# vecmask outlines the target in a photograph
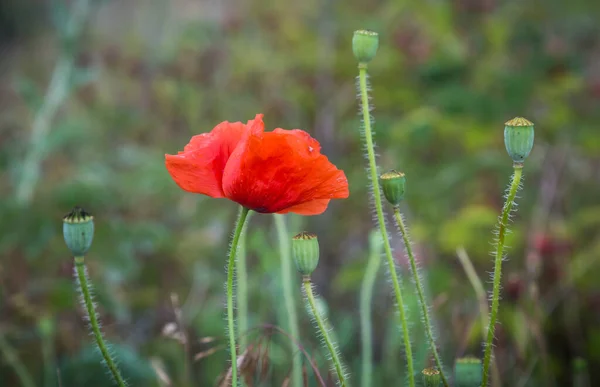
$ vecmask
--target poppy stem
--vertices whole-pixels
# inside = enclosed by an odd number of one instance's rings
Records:
[[[372,307],[371,309],[373,289],[381,263],[381,243],[376,243],[380,240],[379,234],[372,234],[370,239],[377,242],[372,242],[371,244],[369,256],[360,292],[360,305],[362,356],[362,364],[361,387],[372,387],[373,354],[373,340],[372,317]]]
[[[499,298],[503,255],[507,225],[517,192],[521,181],[523,164],[515,163],[514,166],[514,174],[513,174],[506,199],[498,225],[498,235],[496,243],[495,260],[493,279],[492,301],[488,328],[484,354],[482,387],[488,386],[489,373],[489,369],[492,353],[494,334],[499,304]]]
[[[248,277],[246,261],[246,230],[252,214],[250,211],[244,224],[244,228],[240,236],[237,256],[236,279],[236,295],[238,315],[238,321],[239,341],[240,352],[243,352],[247,346],[247,336],[246,334],[249,328],[248,321]]]
[[[338,353],[338,347],[336,342],[335,342],[330,334],[331,328],[326,320],[326,316],[317,308],[316,297],[313,291],[313,285],[310,276],[306,275],[303,278],[304,292],[312,315],[317,325],[319,332],[328,351],[336,373],[338,377],[340,387],[346,387],[347,385],[346,378],[340,357]]]
[[[127,385],[124,380],[119,371],[115,361],[112,358],[107,346],[104,341],[101,331],[100,331],[98,319],[93,302],[87,277],[87,272],[83,255],[74,258],[75,262],[75,270],[76,278],[80,287],[81,295],[88,317],[93,336],[94,336],[98,347],[106,363],[106,365],[111,373],[115,381],[119,387],[124,387]]]
[[[424,290],[416,263],[412,247],[404,220],[398,206],[394,206],[394,217],[398,228],[402,237],[409,260],[414,283],[418,294],[418,298],[427,335],[430,343],[430,347],[436,364],[436,366],[444,386],[448,387],[449,385],[446,377],[444,373],[440,357],[436,345],[429,313],[428,306],[425,299]]]
[[[229,257],[227,269],[227,308],[228,332],[230,344],[231,360],[231,368],[232,386],[237,387],[237,362],[236,337],[233,308],[233,288],[235,268],[235,260],[240,237],[242,233],[246,219],[250,210],[248,208],[242,207],[236,224],[229,254]]]
[[[413,360],[407,321],[400,283],[397,272],[389,240],[382,206],[381,193],[378,177],[371,126],[371,117],[369,111],[369,100],[367,82],[367,63],[359,63],[359,89],[361,100],[361,106],[363,118],[364,139],[366,143],[367,155],[369,166],[370,178],[373,185],[373,196],[379,228],[383,242],[389,270],[397,303],[399,317],[402,330],[408,371],[409,387],[415,387],[415,382]]]
[[[285,221],[284,215],[274,214],[275,224],[279,242],[279,246],[281,265],[281,279],[288,322],[288,329],[290,334],[294,339],[299,340],[299,332],[297,312],[293,294],[294,294],[293,288],[295,282],[292,275],[292,260],[290,250],[289,237]],[[292,387],[301,387],[303,383],[302,374],[302,360],[299,353],[295,352],[292,358]]]

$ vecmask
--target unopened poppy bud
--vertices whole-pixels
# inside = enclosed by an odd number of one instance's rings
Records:
[[[74,207],[71,212],[63,217],[63,234],[65,242],[67,246],[75,257],[80,257],[85,255],[91,246],[94,232],[94,227],[93,216],[92,216],[80,207]]]
[[[352,47],[355,58],[357,59],[359,63],[367,63],[371,61],[375,56],[377,52],[379,44],[379,40],[378,35],[376,32],[365,30],[358,30],[354,32],[352,43]]]
[[[315,234],[304,232],[302,232],[293,237],[292,242],[292,247],[293,257],[297,268],[300,273],[307,276],[311,274],[317,267],[319,260],[319,248],[318,239]]]
[[[455,365],[455,387],[477,387],[481,386],[483,377],[482,372],[482,364],[480,359],[473,357],[457,358]]]
[[[441,378],[440,371],[434,368],[427,368],[422,371],[423,381],[425,387],[439,387],[441,382]]]
[[[515,163],[522,163],[530,153],[533,147],[534,141],[534,124],[525,118],[517,117],[510,120],[505,123],[504,137],[506,149],[509,155]]]
[[[406,179],[403,173],[392,170],[381,175],[380,179],[384,195],[388,202],[394,206],[398,206],[403,199],[404,199]]]

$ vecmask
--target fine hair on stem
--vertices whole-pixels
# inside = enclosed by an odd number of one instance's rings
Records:
[[[392,252],[383,209],[379,183],[372,129],[372,118],[370,113],[371,107],[369,102],[367,74],[367,63],[359,63],[358,89],[360,105],[360,110],[362,113],[362,121],[361,134],[365,143],[366,153],[366,157],[368,164],[368,176],[372,185],[371,198],[374,205],[376,223],[380,231],[392,284],[401,328],[407,364],[408,382],[410,387],[415,387],[415,380],[412,351],[405,306],[402,295],[401,284]]]
[[[338,345],[335,339],[332,328],[324,311],[319,308],[318,303],[319,300],[313,289],[313,285],[310,276],[304,276],[303,281],[303,293],[306,303],[307,309],[316,327],[317,332],[323,345],[327,351],[329,359],[331,363],[331,367],[337,376],[338,380],[338,386],[345,387],[349,386],[347,381],[349,377],[341,360]]]
[[[417,291],[419,305],[421,309],[421,315],[432,354],[434,358],[439,375],[445,387],[449,386],[448,381],[444,373],[442,364],[435,340],[435,336],[429,312],[429,307],[426,301],[425,292],[422,282],[420,270],[419,271],[409,236],[407,227],[398,206],[394,206],[394,219],[404,242],[405,249],[409,259],[411,273],[413,282]]]
[[[489,323],[487,334],[487,339],[484,346],[483,375],[482,386],[487,387],[489,379],[489,369],[492,355],[494,334],[499,305],[501,278],[502,262],[504,258],[505,236],[506,236],[508,224],[515,201],[516,194],[520,187],[523,165],[515,162],[514,167],[514,172],[506,195],[506,199],[497,227],[497,235],[495,243],[493,280],[493,287],[491,297],[491,305]]]
[[[92,297],[92,293],[83,256],[79,257],[75,257],[75,266],[74,273],[77,284],[78,282],[82,302],[89,324],[89,326],[106,365],[115,381],[119,387],[123,387],[127,386],[113,358],[100,330],[100,324],[96,312]]]

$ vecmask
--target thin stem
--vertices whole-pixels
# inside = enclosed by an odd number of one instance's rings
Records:
[[[506,201],[503,207],[502,213],[498,227],[498,237],[495,254],[495,263],[493,279],[493,288],[491,310],[484,355],[482,387],[488,386],[490,359],[492,355],[492,348],[496,321],[499,304],[499,298],[502,266],[503,254],[507,224],[516,194],[518,190],[522,174],[522,164],[514,164],[514,172]]]
[[[99,349],[114,379],[119,387],[125,387],[126,383],[121,375],[115,362],[112,358],[106,345],[99,327],[98,319],[92,299],[88,283],[84,259],[82,255],[81,257],[75,257],[75,269],[82,296],[85,306],[92,331]]]
[[[285,222],[284,215],[274,214],[275,226],[277,231],[281,264],[281,280],[283,289],[283,293],[288,319],[288,329],[292,337],[299,339],[299,333],[298,320],[293,290],[295,282],[292,273],[292,260],[290,252],[289,236]],[[302,372],[302,360],[299,353],[294,353],[292,359],[293,364],[292,373],[292,387],[301,387],[303,383]]]
[[[240,237],[237,256],[236,279],[236,283],[238,319],[239,343],[240,351],[243,352],[247,346],[247,337],[244,333],[248,331],[248,283],[246,246],[246,229],[252,214],[251,211],[247,217]]]
[[[484,287],[467,253],[463,247],[457,248],[457,255],[470,283],[474,290],[479,304],[479,310],[481,322],[483,339],[486,340],[487,336],[487,331],[483,330],[483,329],[487,329],[489,316],[488,303]],[[492,359],[491,369],[492,367],[492,376],[491,381],[492,385],[502,386],[502,383],[498,368],[495,359]]]
[[[394,217],[397,225],[402,237],[409,260],[414,283],[417,290],[418,298],[426,331],[430,346],[437,368],[439,371],[444,386],[448,387],[449,385],[446,377],[443,371],[443,367],[441,361],[435,341],[432,326],[426,301],[425,299],[424,290],[419,274],[411,244],[408,236],[407,229],[402,216],[397,205],[394,209]]]
[[[326,324],[317,307],[310,277],[305,277],[303,281],[306,297],[318,327],[323,340],[329,352],[336,372],[338,376],[339,382],[341,387],[346,387],[346,380],[341,361],[338,355],[335,343],[329,334],[329,330],[327,329]]]
[[[372,313],[371,306],[373,290],[376,278],[381,264],[380,251],[374,249],[370,254],[369,258],[363,279],[360,295],[361,340],[362,344],[362,364],[361,387],[371,387],[372,383],[373,340],[372,335]]]
[[[362,62],[359,66],[359,84],[364,127],[364,134],[368,157],[370,177],[373,185],[373,194],[378,224],[383,242],[397,304],[403,335],[409,379],[409,387],[415,387],[415,382],[413,360],[407,321],[405,311],[400,284],[397,273],[388,236],[382,205],[381,196],[377,172],[377,168],[374,149],[371,126],[371,119],[369,111],[369,98],[367,92],[367,65]]]
[[[233,289],[236,253],[239,241],[249,209],[242,207],[237,221],[229,254],[229,257],[227,269],[227,309],[228,331],[230,344],[231,360],[231,364],[232,386],[237,387],[237,362],[236,339],[236,335],[234,322],[233,303]]]
[[[35,387],[35,384],[31,375],[25,366],[21,361],[18,356],[15,350],[5,339],[4,334],[0,334],[0,351],[8,364],[12,367],[16,374],[22,387]]]

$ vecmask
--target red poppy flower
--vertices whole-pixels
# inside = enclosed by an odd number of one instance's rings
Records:
[[[286,213],[291,212],[303,215],[316,215],[324,212],[331,199],[347,198],[349,194],[347,180],[344,172],[336,168],[320,151],[320,144],[307,133],[297,129],[292,130],[276,129],[272,132],[264,132],[263,114],[259,114],[246,124],[238,122],[222,122],[210,132],[194,136],[178,155],[166,155],[166,166],[173,179],[183,190],[216,198],[226,198],[236,202],[249,209],[262,213]]]

